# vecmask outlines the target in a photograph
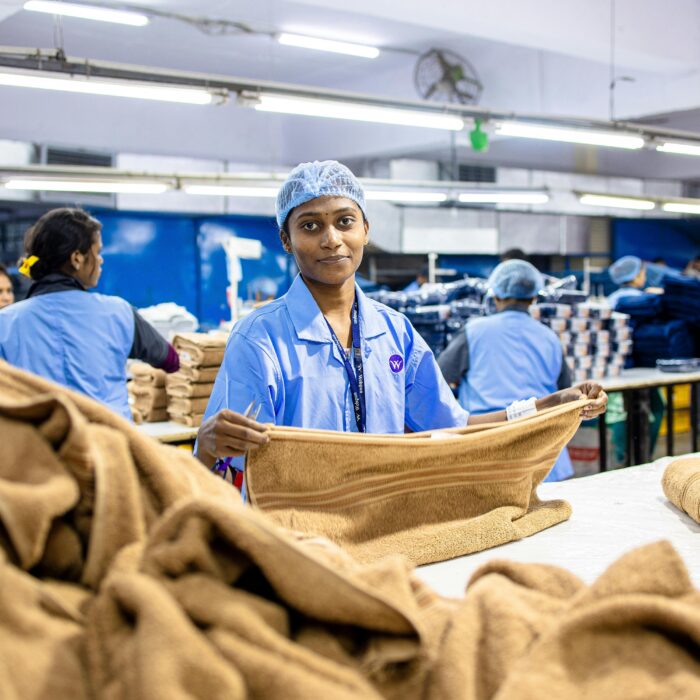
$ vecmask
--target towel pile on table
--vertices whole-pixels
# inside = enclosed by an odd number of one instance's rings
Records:
[[[89,698],[150,698],[304,700],[312,697],[339,700],[531,700],[544,697],[565,700],[643,698],[700,698],[700,593],[692,585],[681,557],[664,541],[629,552],[612,565],[590,587],[561,567],[493,560],[475,572],[462,599],[442,599],[417,578],[405,560],[394,555],[364,566],[321,538],[310,539],[282,529],[257,510],[244,507],[236,491],[181,450],[159,444],[98,403],[0,362],[0,698],[31,700],[81,700]]]
[[[210,397],[218,370],[222,362],[227,338],[224,333],[185,333],[174,336],[173,344],[180,357],[180,370],[166,378],[166,387],[168,398],[167,411],[172,421],[195,427],[200,425]]]
[[[167,421],[168,417],[167,409],[168,399],[165,386],[166,378],[166,373],[162,370],[141,362],[135,362],[130,366],[129,370],[133,378],[128,384],[129,400],[133,418],[135,423]]]

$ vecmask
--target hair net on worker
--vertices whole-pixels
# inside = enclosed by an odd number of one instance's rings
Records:
[[[350,170],[342,164],[336,161],[329,160],[303,163],[293,169],[277,195],[276,206],[276,217],[279,228],[282,229],[290,212],[296,207],[318,197],[327,196],[345,197],[354,201],[365,214],[365,200],[363,188]]]
[[[642,269],[642,261],[639,257],[633,256],[624,256],[613,263],[608,270],[611,278],[613,282],[619,285],[629,282],[635,279]]]
[[[513,259],[499,264],[493,271],[488,281],[488,286],[493,292],[494,296],[500,299],[533,299],[545,285],[541,274],[533,265],[526,261]]]

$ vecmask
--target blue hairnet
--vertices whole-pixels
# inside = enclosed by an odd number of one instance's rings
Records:
[[[500,264],[494,269],[488,281],[488,285],[498,299],[531,299],[537,296],[539,292],[544,286],[544,280],[538,270],[531,263],[521,260],[511,259]]]
[[[354,201],[360,208],[364,214],[366,206],[363,188],[350,170],[342,164],[336,161],[329,160],[303,163],[294,168],[281,188],[277,196],[276,205],[276,217],[279,228],[282,229],[290,212],[296,207],[318,197],[327,196],[345,197]]]
[[[613,263],[608,270],[610,276],[613,282],[619,285],[629,282],[635,279],[642,269],[642,261],[639,257],[633,256],[624,256]]]

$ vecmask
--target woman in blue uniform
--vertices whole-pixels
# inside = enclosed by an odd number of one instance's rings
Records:
[[[441,374],[432,352],[403,315],[366,297],[355,283],[355,274],[361,262],[369,231],[363,189],[349,169],[334,161],[304,163],[294,169],[278,194],[276,210],[282,243],[287,252],[294,255],[300,273],[284,296],[253,312],[234,327],[198,437],[197,456],[209,467],[219,458],[238,456],[267,441],[264,423],[320,429],[382,433],[398,433],[465,426],[470,423],[507,420],[505,411],[474,418],[457,403]],[[576,389],[547,396],[528,406],[512,406],[511,417],[587,396],[597,400],[586,412],[586,418],[604,412],[607,398],[598,385],[590,383]],[[256,407],[257,421],[243,415],[251,404]]]
[[[101,275],[101,224],[81,209],[61,208],[47,212],[27,233],[25,239],[26,256],[19,270],[34,281],[27,298],[0,311],[0,358],[14,365],[97,399],[124,417],[131,419],[126,386],[126,358],[140,359],[169,373],[179,369],[179,358],[173,347],[122,298],[87,292],[96,285]]]
[[[619,286],[617,290],[607,297],[607,301],[610,306],[615,309],[619,299],[630,296],[638,296],[642,294],[646,285],[646,268],[642,260],[635,256],[625,256],[615,261],[608,269],[609,274],[613,282]]]
[[[514,401],[547,394],[571,387],[571,378],[559,339],[553,331],[529,315],[529,307],[544,285],[544,280],[536,268],[525,260],[511,259],[498,265],[491,274],[488,284],[495,296],[497,314],[471,320],[439,356],[438,363],[447,382],[459,388],[459,404],[474,416],[501,410]],[[550,482],[573,476],[573,468],[568,453],[565,448],[548,476]]]

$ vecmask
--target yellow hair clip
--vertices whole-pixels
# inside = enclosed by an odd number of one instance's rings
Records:
[[[19,272],[23,275],[27,277],[31,278],[30,271],[32,267],[39,259],[37,256],[31,256],[27,258],[24,258],[19,268]]]

